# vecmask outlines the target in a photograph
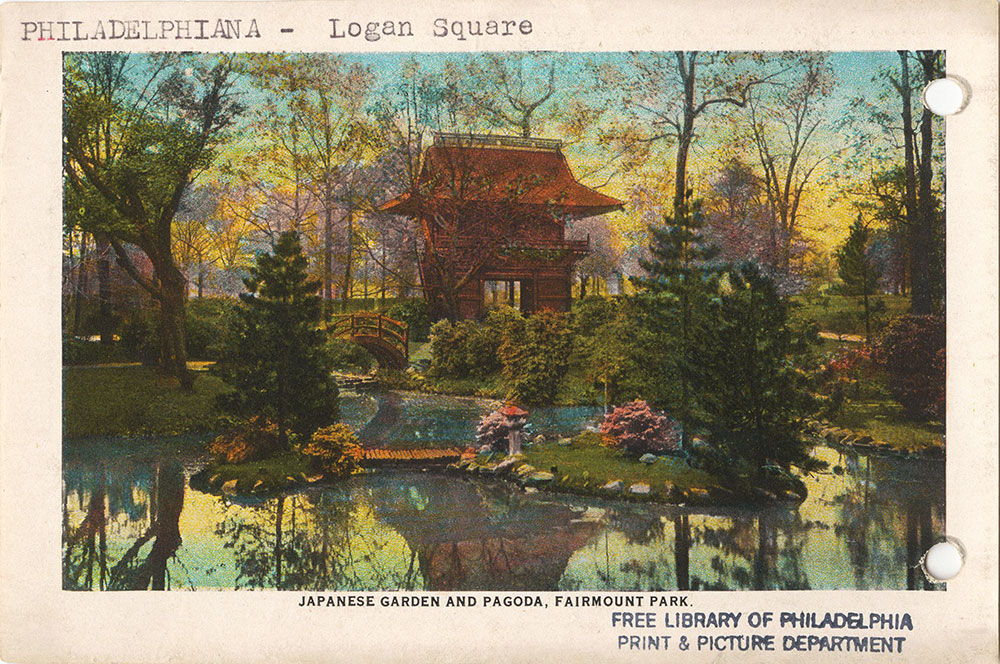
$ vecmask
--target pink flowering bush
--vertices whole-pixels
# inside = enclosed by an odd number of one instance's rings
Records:
[[[638,456],[647,453],[662,453],[676,450],[680,439],[679,426],[673,419],[652,410],[645,400],[637,400],[615,408],[611,413],[606,415],[600,429],[606,445],[634,456]]]

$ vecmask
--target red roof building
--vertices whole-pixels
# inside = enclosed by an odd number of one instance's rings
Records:
[[[490,135],[437,134],[433,145],[425,151],[417,180],[411,190],[383,204],[380,210],[413,218],[420,224],[425,241],[420,266],[426,295],[436,313],[458,318],[479,317],[492,308],[506,304],[528,313],[544,309],[562,311],[569,309],[572,266],[587,252],[589,242],[565,240],[565,224],[570,220],[603,214],[621,208],[622,202],[577,183],[561,150],[561,141]]]

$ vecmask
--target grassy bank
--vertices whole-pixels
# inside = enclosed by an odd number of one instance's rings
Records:
[[[587,432],[566,441],[531,445],[521,456],[504,457],[503,453],[481,454],[450,465],[449,469],[509,480],[526,487],[536,487],[541,490],[618,499],[681,504],[712,505],[758,503],[799,502],[806,494],[805,484],[793,477],[769,476],[752,482],[745,478],[723,478],[690,466],[682,457],[658,456],[650,463],[645,463],[603,446],[599,434]]]
[[[215,397],[227,389],[220,379],[209,374],[198,374],[193,393],[180,390],[176,380],[158,375],[153,368],[139,366],[121,367],[64,367],[64,405],[63,409],[64,437],[68,439],[96,436],[172,435],[182,433],[212,431],[218,414],[214,407]]]
[[[675,457],[662,457],[652,464],[646,464],[625,456],[601,444],[601,435],[588,432],[574,437],[570,446],[562,446],[551,443],[531,446],[527,451],[525,461],[542,471],[548,471],[554,473],[553,488],[570,489],[578,493],[597,493],[602,486],[611,481],[621,480],[626,487],[637,482],[650,484],[650,497],[664,501],[668,499],[668,484],[683,492],[695,488],[707,488],[719,483],[715,477],[703,471],[691,467],[682,459]]]
[[[829,420],[832,424],[860,435],[870,436],[876,441],[882,441],[892,448],[901,452],[910,452],[929,447],[942,447],[944,443],[943,426],[939,423],[914,421],[906,418],[900,405],[890,400],[862,400],[847,401],[839,414]]]
[[[863,335],[865,331],[863,307],[858,297],[838,295],[811,295],[807,296],[794,296],[790,298],[794,306],[792,313],[793,317],[816,322],[820,330],[842,334]],[[876,333],[890,320],[909,311],[910,297],[898,295],[878,295],[871,298],[872,316],[872,333]]]

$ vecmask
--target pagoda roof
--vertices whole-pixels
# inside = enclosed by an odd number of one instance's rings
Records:
[[[434,145],[426,150],[415,190],[402,194],[380,206],[381,211],[416,217],[423,210],[447,203],[503,203],[528,207],[546,207],[576,218],[595,216],[622,208],[622,201],[596,191],[576,181],[562,152],[560,141],[497,136],[438,135]]]

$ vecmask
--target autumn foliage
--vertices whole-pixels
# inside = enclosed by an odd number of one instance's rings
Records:
[[[209,446],[209,452],[223,462],[231,464],[262,460],[273,456],[281,450],[281,446],[277,428],[273,422],[261,416],[255,416],[214,439]]]
[[[645,400],[636,400],[616,408],[610,413],[606,415],[600,429],[606,445],[632,455],[639,455],[647,453],[663,453],[677,450],[680,438],[679,427],[671,418],[653,411]]]
[[[302,454],[308,458],[315,469],[333,475],[347,475],[358,469],[363,452],[353,431],[345,424],[340,423],[321,428],[313,433],[308,444],[301,450]]]

